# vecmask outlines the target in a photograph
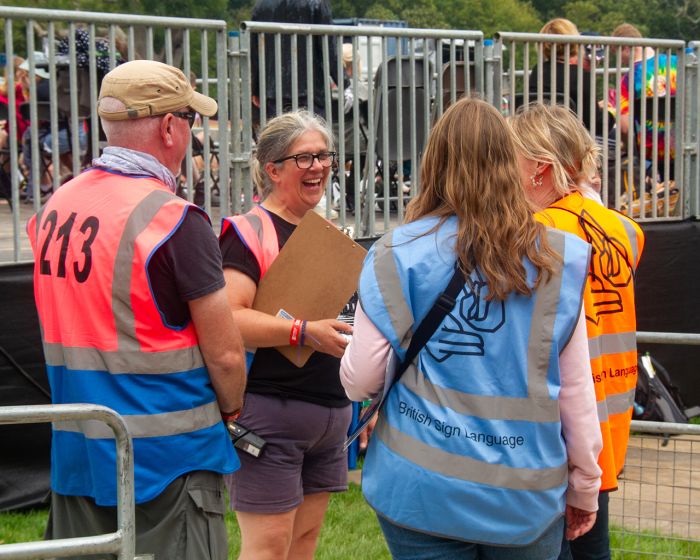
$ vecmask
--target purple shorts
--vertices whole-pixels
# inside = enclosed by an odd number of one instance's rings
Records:
[[[236,472],[225,477],[231,496],[231,508],[237,511],[259,513],[283,513],[296,508],[303,502],[303,495],[324,492],[339,492],[347,489],[347,454],[342,448],[351,420],[351,406],[333,408],[292,399],[285,399],[274,396],[248,393],[245,398],[245,403],[238,422],[264,439],[266,443],[263,453],[258,458],[237,449],[242,467]]]

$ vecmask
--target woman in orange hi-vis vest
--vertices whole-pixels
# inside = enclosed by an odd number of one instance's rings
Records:
[[[537,218],[548,225],[574,233],[591,244],[592,252],[588,281],[583,292],[592,370],[598,407],[598,414],[604,445],[598,461],[603,473],[596,527],[576,541],[564,542],[560,559],[610,559],[608,528],[608,492],[617,489],[617,478],[623,468],[627,448],[637,374],[636,323],[634,292],[634,275],[644,246],[644,237],[641,229],[631,218],[604,207],[598,194],[591,186],[598,165],[599,149],[585,128],[571,111],[562,107],[532,105],[512,118],[510,122],[516,136],[523,186],[528,197],[538,211]]]

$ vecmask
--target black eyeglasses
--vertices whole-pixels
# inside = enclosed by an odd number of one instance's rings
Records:
[[[276,160],[272,163],[281,163],[287,160],[293,159],[299,169],[308,169],[312,167],[314,159],[318,160],[322,167],[326,168],[330,167],[334,164],[336,156],[336,152],[320,152],[315,154],[309,153],[304,153],[292,155]]]
[[[197,115],[195,111],[179,112],[174,111],[169,113],[183,119],[187,120],[190,128],[192,128]]]

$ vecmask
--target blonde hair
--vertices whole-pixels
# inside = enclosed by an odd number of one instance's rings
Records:
[[[344,43],[342,49],[342,55],[343,65],[347,73],[350,74],[352,73],[352,67],[354,55],[354,51],[352,43]],[[362,75],[362,59],[358,57],[357,62],[358,75]]]
[[[504,299],[513,291],[526,295],[531,294],[523,261],[525,256],[537,270],[536,287],[543,278],[549,278],[558,258],[547,242],[544,226],[535,221],[531,208],[520,185],[520,178],[512,133],[501,114],[492,106],[478,99],[463,98],[448,108],[430,132],[421,166],[421,192],[407,207],[406,222],[415,221],[425,216],[440,217],[436,230],[449,216],[456,215],[458,222],[456,249],[461,270],[468,276],[477,266],[488,282],[489,298]]]
[[[509,121],[515,135],[516,146],[521,155],[532,161],[547,163],[551,165],[554,190],[558,199],[575,191],[590,194],[594,191],[589,185],[597,172],[600,156],[600,149],[585,127],[571,110],[561,106],[552,106],[536,103],[526,107],[522,107]]]
[[[12,66],[8,63],[4,68],[4,81],[0,85],[0,94],[7,96],[8,92],[10,68],[12,69],[11,71],[15,86],[16,87],[19,81],[15,79],[20,65],[24,62],[24,58],[18,56],[14,56]]]
[[[288,155],[288,151],[295,142],[305,133],[309,131],[317,131],[323,136],[328,150],[333,151],[333,137],[324,119],[319,116],[304,110],[298,110],[280,115],[268,121],[260,133],[257,143],[255,154],[251,162],[253,181],[262,199],[266,198],[272,190],[273,185],[265,169],[267,163],[274,162]]]
[[[634,25],[627,23],[622,23],[615,28],[612,33],[612,37],[638,38],[642,38],[642,34]]]
[[[544,34],[567,35],[580,35],[579,31],[575,24],[569,20],[564,18],[556,18],[549,21],[541,28],[539,33]],[[545,59],[550,59],[554,43],[543,43],[543,55]],[[558,53],[557,58],[563,60],[564,52],[564,44],[557,44],[556,52]],[[571,44],[569,50],[570,56],[576,56],[578,53],[578,44]]]

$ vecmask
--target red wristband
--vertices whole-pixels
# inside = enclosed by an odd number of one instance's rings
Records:
[[[229,412],[220,411],[222,419],[224,423],[233,422],[237,420],[240,417],[241,411],[240,409],[235,411]]]
[[[298,346],[300,342],[301,338],[301,330],[303,322],[301,319],[294,319],[291,327],[289,343],[292,346]]]

